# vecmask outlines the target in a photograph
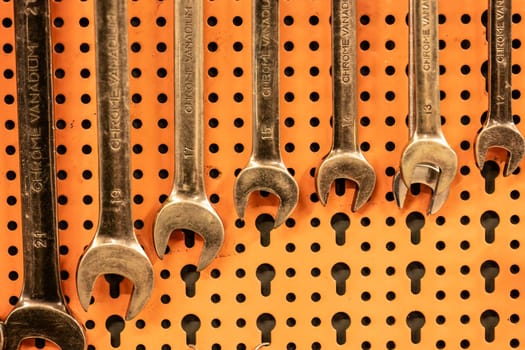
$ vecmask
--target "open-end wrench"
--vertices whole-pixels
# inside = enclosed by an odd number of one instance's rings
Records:
[[[163,258],[171,233],[176,229],[187,229],[200,234],[204,241],[204,247],[198,263],[198,270],[206,268],[215,258],[222,246],[224,238],[224,228],[220,218],[206,197],[203,174],[203,54],[203,7],[202,0],[176,0],[175,5],[175,125],[175,177],[171,193],[162,207],[157,214],[154,226],[154,240],[156,251],[159,257]]]
[[[95,237],[81,258],[77,270],[77,289],[81,305],[86,311],[90,303],[90,298],[95,281],[99,275],[118,274],[133,282],[133,290],[126,316],[128,320],[136,316],[145,305],[153,289],[153,266],[137,240],[133,228],[131,209],[129,101],[127,22],[126,0],[95,0],[97,87],[97,104],[99,139],[99,167],[100,217]]]
[[[368,201],[372,194],[375,186],[376,176],[373,168],[365,158],[359,148],[357,134],[357,71],[356,52],[357,48],[356,7],[356,0],[332,0],[332,44],[333,56],[332,60],[333,74],[333,143],[330,152],[323,161],[318,170],[316,181],[319,198],[322,204],[326,205],[331,185],[336,179],[343,178],[353,181],[357,187],[352,209],[356,211]]]
[[[429,214],[434,214],[442,207],[448,197],[449,191],[447,190],[440,193],[435,192],[439,177],[439,168],[431,164],[419,164],[416,167],[412,177],[412,183],[416,183],[426,185],[432,190],[432,194],[428,211]],[[401,209],[404,205],[409,189],[402,180],[401,174],[399,171],[394,175],[393,190],[397,204]],[[408,121],[409,139],[413,138],[415,130],[415,120],[414,103],[409,103],[409,116]],[[412,45],[409,52],[409,66],[413,68],[415,55]],[[415,84],[411,83],[409,85],[409,95],[412,102],[415,91]],[[413,82],[412,78],[409,82]]]
[[[413,175],[413,183],[423,184],[429,187],[433,191],[433,195],[431,197],[428,212],[430,214],[436,213],[444,204],[448,197],[449,191],[447,190],[437,194],[435,192],[439,177],[439,168],[436,167],[430,164],[419,164],[415,169]],[[408,194],[409,189],[402,180],[400,172],[396,172],[393,183],[393,189],[397,205],[402,208]]]
[[[280,200],[280,205],[275,218],[274,227],[281,225],[288,217],[297,205],[299,193],[298,185],[286,168],[281,158],[279,136],[280,121],[279,76],[279,0],[253,0],[252,5],[252,19],[253,49],[252,53],[253,79],[253,118],[252,153],[248,165],[241,171],[236,179],[234,187],[234,198],[236,210],[240,218],[244,217],[245,210],[249,196],[254,191],[267,191],[277,196]]]
[[[5,346],[6,350],[17,350],[24,339],[31,338],[44,338],[67,350],[85,350],[86,344],[83,328],[69,313],[61,290],[58,251],[56,194],[54,148],[52,75],[49,6],[48,0],[14,1],[17,69],[19,146],[21,195],[24,273],[23,288],[18,302],[5,321],[6,333]]]
[[[449,188],[456,174],[457,166],[457,156],[453,150],[448,144],[441,130],[441,124],[439,86],[438,43],[438,23],[437,0],[410,0],[409,13],[409,97],[409,125],[409,129],[413,130],[410,140],[403,152],[400,163],[401,181],[394,181],[394,192],[398,198],[398,204],[403,205],[405,195],[412,184],[417,182],[430,185],[433,191],[432,200],[428,212],[435,213],[439,206],[443,204],[448,194]]]
[[[508,176],[517,168],[525,153],[525,140],[513,121],[511,105],[512,101],[511,90],[511,53],[512,49],[511,20],[512,12],[511,0],[489,0],[488,31],[489,49],[488,72],[489,79],[488,88],[489,102],[487,119],[475,142],[475,154],[478,167],[483,169],[488,150],[493,147],[501,148],[508,152],[508,158],[505,163],[504,176]]]

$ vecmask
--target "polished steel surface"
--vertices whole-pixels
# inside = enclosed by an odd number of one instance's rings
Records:
[[[358,117],[357,98],[357,59],[356,55],[357,47],[356,0],[332,0],[332,34],[333,100],[333,143],[330,151],[321,164],[317,173],[316,180],[317,189],[321,203],[326,205],[331,185],[336,179],[347,179],[353,181],[357,187],[352,207],[353,212],[359,210],[370,198],[375,187],[376,177],[374,169],[365,158],[359,148],[357,130]]]
[[[22,292],[18,302],[5,320],[5,349],[10,350],[18,349],[25,338],[43,338],[57,344],[61,349],[78,350],[87,348],[83,327],[70,315],[61,289],[58,253],[58,240],[56,182],[53,107],[50,23],[49,2],[45,0],[37,1],[14,1],[15,19],[19,142],[21,196],[24,274]]]
[[[457,156],[446,140],[441,129],[438,46],[438,23],[437,0],[410,0],[409,14],[409,121],[410,139],[402,154],[400,165],[401,181],[394,179],[394,191],[398,204],[403,205],[405,196],[412,183],[423,183],[432,188],[433,196],[428,212],[435,213],[445,201],[451,184],[455,177],[457,170]]]
[[[77,289],[81,305],[86,311],[89,307],[93,286],[99,276],[107,274],[118,274],[133,282],[133,292],[129,303],[126,319],[132,319],[141,311],[148,300],[153,289],[153,267],[137,239],[134,231],[131,212],[129,90],[128,71],[128,51],[127,28],[128,21],[125,0],[95,0],[96,36],[97,106],[99,133],[99,168],[100,218],[94,239],[81,258],[77,270]]]
[[[221,249],[224,239],[224,228],[220,218],[210,203],[205,192],[203,173],[203,149],[204,145],[203,132],[203,23],[203,7],[202,0],[176,0],[175,5],[175,118],[175,178],[171,193],[157,214],[154,226],[154,240],[156,251],[159,257],[163,258],[171,233],[175,230],[188,229],[198,234],[204,239],[204,247],[198,263],[198,270],[206,268],[214,259]]]
[[[241,219],[243,218],[250,194],[255,191],[267,191],[277,196],[281,201],[275,218],[274,227],[281,225],[291,214],[297,205],[299,194],[299,188],[294,178],[290,174],[281,159],[279,133],[280,126],[279,85],[279,0],[253,0],[252,11],[253,25],[252,23],[253,41],[252,61],[253,69],[253,118],[252,153],[248,165],[241,171],[236,179],[234,187],[234,199],[236,211]]]
[[[512,113],[512,88],[511,83],[512,55],[512,4],[511,0],[489,0],[488,31],[489,48],[488,83],[489,102],[487,119],[475,142],[475,154],[478,167],[482,170],[489,148],[495,147],[504,149],[508,154],[503,174],[508,177],[519,165],[525,153],[525,140],[515,124]]]

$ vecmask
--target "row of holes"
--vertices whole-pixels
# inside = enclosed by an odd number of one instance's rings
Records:
[[[63,17],[55,17],[53,20],[53,25],[57,28],[62,28],[65,23]],[[240,16],[234,16],[232,19],[232,24],[237,27],[242,26],[244,19]],[[165,17],[160,16],[156,18],[156,25],[163,28],[168,23]],[[293,16],[288,15],[283,18],[283,23],[288,26],[294,25],[295,20]],[[218,19],[214,16],[209,16],[206,21],[209,26],[214,27],[218,25]],[[318,25],[320,21],[319,16],[313,15],[309,17],[308,22],[313,26]],[[139,27],[141,24],[141,19],[138,17],[132,17],[130,21],[131,27]],[[394,15],[387,15],[385,18],[385,24],[392,25],[397,21]],[[368,15],[362,15],[359,20],[362,25],[367,25],[372,21]],[[88,27],[90,23],[89,19],[85,17],[81,17],[78,22],[81,27]],[[7,17],[2,20],[2,25],[6,28],[10,28],[13,24],[12,19]],[[471,16],[467,14],[463,14],[460,19],[461,23],[468,24],[471,22]],[[521,22],[521,15],[516,13],[512,15],[512,22],[516,24]],[[486,11],[482,15],[481,22],[485,27],[487,24],[487,13]],[[439,24],[445,24],[447,20],[445,15],[439,14]],[[409,23],[408,22],[405,16],[405,23]]]
[[[407,314],[406,324],[411,331],[411,341],[417,345],[421,340],[421,334],[425,324],[425,315],[417,310]],[[346,331],[351,325],[351,320],[347,313],[339,312],[332,317],[331,323],[336,332],[336,342],[340,345],[347,344]],[[485,340],[492,343],[495,339],[495,329],[499,321],[499,314],[492,310],[485,310],[480,317],[480,323],[486,329]],[[117,348],[120,344],[120,334],[125,328],[124,320],[118,314],[107,317],[106,328],[111,333],[111,345]],[[199,318],[194,315],[185,315],[180,324],[187,334],[187,344],[195,344],[197,332],[201,325]],[[270,314],[261,314],[257,320],[257,326],[261,331],[263,341],[270,341],[271,333],[276,323],[275,318]],[[161,328],[167,329],[171,328],[171,321],[164,318],[161,322]],[[438,315],[435,320],[436,324],[442,325],[447,321],[444,315]],[[388,316],[385,323],[391,327],[397,322],[394,316]],[[316,317],[311,320],[312,327],[318,327],[322,324],[321,319]],[[210,324],[214,328],[221,328],[222,322],[218,319],[213,319]],[[361,318],[361,325],[368,326],[373,321],[367,316]],[[145,320],[139,320],[135,322],[136,329],[143,329],[146,325]],[[460,345],[462,349],[470,348],[470,342],[466,339],[462,339]],[[470,316],[462,315],[459,320],[463,324],[470,324]],[[286,320],[287,327],[292,327],[296,326],[296,320],[291,317]],[[519,323],[519,315],[513,314],[508,318],[511,323]],[[236,326],[242,328],[246,326],[246,320],[241,318],[236,321]],[[94,321],[88,320],[86,324],[86,329],[94,329],[96,325]],[[519,347],[519,339],[512,339],[509,344],[513,348]],[[436,344],[437,349],[445,348],[445,340],[438,340]],[[362,343],[362,349],[371,349],[371,344],[368,340]],[[395,342],[390,340],[387,344],[387,349],[395,349]],[[313,343],[311,349],[321,349],[320,343]],[[295,343],[289,343],[286,349],[296,349]],[[213,344],[212,349],[221,349],[220,344]],[[236,349],[245,349],[245,344],[239,344]],[[145,349],[144,345],[140,344],[135,349]],[[162,349],[167,349],[170,345],[163,345]]]
[[[12,105],[15,101],[15,97],[10,94],[4,95],[4,101],[6,105]],[[92,100],[90,94],[81,94],[80,101],[84,104],[90,104]],[[134,93],[131,97],[132,102],[137,104],[142,102],[142,95],[139,93]],[[58,94],[55,98],[55,102],[60,105],[66,103],[66,96],[62,94]],[[286,92],[284,95],[284,100],[288,102],[294,101],[296,95],[292,92]],[[320,94],[314,91],[310,93],[309,98],[311,102],[318,102],[320,98]],[[239,92],[233,94],[233,100],[238,103],[242,102],[244,99],[244,95]],[[209,102],[214,103],[219,100],[219,95],[213,91],[208,97]],[[162,93],[157,96],[157,102],[162,104],[167,102],[168,98],[166,94]],[[370,100],[371,96],[369,92],[363,91],[360,95],[360,99],[365,102]],[[391,101],[395,100],[395,94],[392,90],[385,93],[385,98],[387,101]],[[460,94],[462,100],[466,100],[470,99],[470,92],[464,89]],[[390,115],[385,118],[385,124],[389,126],[394,126],[395,122]],[[512,90],[512,98],[517,101],[521,96],[521,92],[518,90]],[[316,128],[319,124],[319,121],[317,117],[312,117],[310,120],[310,125]],[[361,124],[364,126],[368,126],[370,120],[367,116],[361,117]],[[470,122],[470,116],[465,116],[469,119],[463,118],[461,119],[461,123],[467,126]],[[441,101],[445,98],[446,94],[445,92],[441,91]],[[519,124],[520,117],[517,114],[513,117],[516,118]],[[446,119],[442,116],[442,124],[446,124]],[[291,122],[288,118],[288,122],[284,124],[289,127]],[[8,75],[11,76],[11,70]],[[480,121],[483,117],[483,114],[480,119]]]
[[[424,314],[418,311],[413,311],[407,315],[406,323],[411,332],[411,341],[417,345],[421,340],[421,334],[426,321]],[[346,332],[351,324],[351,320],[347,313],[339,312],[332,317],[331,323],[336,332],[336,340],[339,345],[343,345],[347,343]],[[495,329],[499,322],[499,314],[493,310],[485,310],[480,317],[480,323],[485,329],[485,340],[492,343],[495,339]],[[114,347],[120,347],[120,334],[125,328],[125,321],[119,315],[111,315],[106,320],[105,325],[111,336],[110,344]],[[185,315],[180,324],[187,334],[187,344],[195,344],[197,331],[201,326],[201,322],[196,315]],[[270,341],[272,331],[276,324],[275,317],[270,314],[261,314],[257,320],[257,326],[261,331],[263,341]],[[165,319],[161,321],[161,328],[167,329],[171,328],[171,320]],[[443,325],[446,321],[446,316],[438,315],[435,320],[436,324]],[[394,316],[388,316],[385,323],[391,327],[397,322]],[[142,329],[146,327],[146,322],[138,319],[135,323],[136,329]],[[311,321],[312,327],[319,327],[322,320],[315,316]],[[221,328],[222,322],[218,319],[213,319],[210,324],[214,328]],[[372,320],[366,316],[361,318],[361,325],[366,326],[370,325]],[[45,347],[45,342],[41,339],[35,339],[35,346],[40,349]],[[470,348],[470,343],[466,338],[459,343],[462,349]],[[459,320],[463,324],[470,324],[470,316],[462,315]],[[296,326],[296,320],[291,317],[286,320],[287,327],[292,327]],[[241,318],[236,321],[236,326],[242,328],[246,326],[246,320]],[[509,317],[510,323],[519,323],[519,317],[516,313]],[[85,325],[87,329],[94,329],[96,325],[94,321],[88,320]],[[518,339],[512,339],[509,344],[513,348],[517,348],[520,344]],[[446,342],[439,339],[436,343],[436,348],[441,349],[445,347]],[[361,344],[362,349],[371,349],[371,344],[368,340]],[[388,341],[386,349],[395,349],[396,345],[394,341]],[[312,349],[321,349],[321,343],[312,343]],[[296,349],[296,345],[288,342],[287,349]],[[213,344],[212,350],[221,349],[220,344]],[[246,349],[245,344],[238,344],[236,349]],[[145,345],[139,344],[136,349],[145,349]],[[164,344],[161,349],[170,349],[170,345]],[[87,349],[94,350],[94,346],[90,345]]]
[[[406,323],[411,332],[411,341],[415,344],[420,343],[425,323],[425,315],[417,310],[407,314]],[[339,346],[347,343],[346,333],[351,324],[350,316],[342,311],[333,315],[331,322],[332,326],[336,332],[336,341]],[[493,310],[485,310],[480,317],[480,323],[485,329],[485,339],[488,343],[495,341],[495,329],[499,321],[499,314]],[[106,328],[111,334],[111,343],[115,348],[120,344],[120,334],[126,325],[120,316],[112,315],[106,321]],[[182,320],[181,324],[187,335],[188,344],[194,343],[196,339],[196,334],[201,325],[200,321],[196,315],[187,315]],[[263,341],[270,341],[272,331],[276,323],[275,318],[270,314],[261,314],[257,320],[257,326],[261,331]],[[440,315],[435,318],[436,324],[441,325],[445,324],[446,320],[445,316]],[[462,324],[470,324],[470,316],[464,314],[459,318]],[[210,324],[214,328],[221,328],[222,322],[218,319],[213,319]],[[361,318],[361,325],[368,326],[373,321],[367,316]],[[386,320],[386,325],[393,326],[397,321],[394,316],[389,316]],[[322,320],[316,317],[311,320],[312,327],[320,327]],[[471,346],[467,338],[460,341],[461,349],[466,349]],[[285,321],[288,327],[296,326],[296,321],[292,316]],[[171,327],[171,321],[166,319],[161,321],[161,327],[167,329]],[[508,320],[512,323],[519,323],[519,316],[513,313]],[[242,328],[246,326],[246,320],[241,318],[236,321],[236,326]],[[446,342],[439,339],[436,343],[436,348],[441,349],[445,347]],[[520,343],[518,339],[512,339],[509,344],[513,348],[518,347]],[[146,325],[143,320],[138,320],[135,325],[139,329],[143,329]],[[95,328],[95,321],[86,321],[86,328],[91,329]],[[368,341],[361,343],[362,349],[370,349],[372,344]],[[395,349],[396,345],[394,341],[388,341],[386,349]],[[321,343],[312,343],[312,349],[321,349]],[[287,349],[296,349],[296,345],[288,342]],[[220,344],[214,344],[211,350],[221,349]],[[239,344],[236,349],[245,349],[245,344]],[[144,345],[138,345],[136,349],[145,349]]]
[[[495,241],[496,233],[495,231],[500,221],[499,215],[493,211],[487,211],[481,215],[480,220],[481,225],[485,230],[485,241],[492,244]],[[350,225],[350,218],[344,213],[338,213],[332,216],[331,225],[335,232],[335,241],[337,245],[344,245],[346,240],[346,231]],[[419,244],[420,240],[421,231],[425,224],[425,217],[419,212],[413,212],[407,215],[406,224],[409,229],[411,240],[413,244]],[[255,224],[261,235],[261,244],[267,247],[270,243],[270,233],[273,228],[273,218],[268,214],[261,214],[255,219]],[[185,236],[185,243],[188,248],[193,247],[195,238],[193,233],[188,232]],[[7,229],[10,231],[18,230],[18,226],[17,222],[12,220],[7,222]],[[436,249],[440,251],[446,249],[446,244],[443,240],[436,242]],[[366,217],[362,217],[359,223],[364,227],[371,225],[371,220]],[[69,225],[66,220],[59,220],[59,229],[63,230],[67,230]],[[467,250],[471,247],[469,241],[463,240],[460,244],[461,250]],[[517,249],[521,246],[519,240],[512,240],[509,244],[510,248]],[[396,221],[394,217],[388,217],[385,221],[386,225],[390,227],[395,225]],[[461,225],[468,225],[470,222],[470,217],[465,215],[460,218]],[[515,225],[521,221],[519,215],[511,215],[510,222]],[[142,229],[144,226],[144,221],[139,219],[134,222],[135,229]],[[394,242],[387,242],[384,247],[389,251],[395,250],[396,246]],[[371,247],[370,243],[366,242],[362,242],[361,247],[361,251],[369,251]],[[289,218],[284,225],[290,228],[295,227],[295,219]],[[295,250],[295,246],[292,242],[286,245],[286,251],[292,254]],[[313,228],[320,226],[320,220],[317,218],[312,218],[310,223]],[[84,228],[88,230],[92,229],[94,225],[90,219],[84,222]],[[311,246],[312,252],[319,252],[321,248],[320,244],[314,242]],[[436,224],[440,226],[444,225],[446,221],[444,217],[441,216],[436,218]],[[235,249],[238,253],[242,253],[246,250],[244,244],[238,244]],[[236,228],[243,228],[245,224],[242,220],[238,219],[236,222]],[[8,247],[9,254],[15,255],[19,252],[13,247]],[[67,196],[61,196],[58,198],[63,198],[60,204],[67,204]],[[11,196],[11,204],[15,201],[17,197]],[[61,248],[63,253],[66,250]]]

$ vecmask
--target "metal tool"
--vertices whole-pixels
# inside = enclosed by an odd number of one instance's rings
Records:
[[[279,136],[279,111],[279,0],[254,0],[252,11],[253,25],[252,23],[253,43],[252,59],[253,71],[253,137],[251,157],[248,164],[240,173],[236,179],[234,187],[234,200],[236,210],[240,218],[244,217],[245,210],[249,196],[254,191],[267,191],[279,197],[280,204],[274,223],[274,227],[281,225],[296,207],[298,201],[299,191],[297,183],[287,170],[281,158]]]
[[[129,104],[128,57],[127,22],[126,0],[95,0],[97,85],[97,105],[99,136],[99,169],[100,215],[98,227],[94,238],[80,260],[77,271],[77,290],[82,307],[87,310],[95,281],[98,276],[109,274],[118,274],[132,281],[134,287],[126,316],[127,320],[134,318],[143,308],[150,296],[153,288],[153,270],[152,265],[136,238],[133,227],[131,209]]]
[[[457,168],[457,157],[454,151],[448,144],[441,130],[441,125],[439,85],[438,42],[438,23],[437,0],[410,0],[409,19],[410,46],[409,51],[409,93],[410,97],[409,108],[409,127],[411,131],[410,140],[403,152],[401,159],[400,169],[402,181],[394,179],[394,193],[398,199],[398,204],[402,206],[409,187],[415,183],[422,183],[430,186],[433,191],[432,198],[428,212],[434,214],[444,202],[448,194],[449,188],[456,174]]]
[[[176,96],[175,105],[175,177],[172,190],[164,205],[157,214],[154,226],[154,240],[156,251],[159,257],[163,258],[171,233],[178,229],[187,229],[200,234],[204,241],[204,246],[198,265],[199,270],[206,268],[215,258],[222,246],[224,238],[224,228],[220,218],[206,197],[203,175],[203,25],[203,5],[201,0],[176,0],[175,5],[175,92]]]
[[[61,290],[59,268],[57,227],[56,189],[55,176],[53,114],[52,105],[53,98],[52,85],[51,44],[49,16],[49,4],[47,0],[31,1],[18,1],[14,2],[15,18],[17,83],[18,97],[18,118],[21,195],[24,273],[23,287],[18,303],[5,320],[5,350],[17,350],[23,340],[29,338],[44,338],[67,350],[86,349],[83,327],[70,315]]]
[[[332,44],[333,56],[332,60],[333,80],[333,143],[330,151],[321,164],[316,177],[317,189],[321,203],[326,205],[331,185],[336,179],[343,178],[353,181],[357,187],[352,210],[357,211],[369,200],[375,187],[376,177],[373,167],[369,164],[360,150],[358,143],[357,130],[357,71],[356,52],[357,48],[356,7],[356,0],[332,0]]]
[[[501,148],[508,152],[508,158],[505,163],[504,176],[509,176],[519,165],[525,153],[525,140],[515,124],[512,115],[511,58],[512,46],[511,21],[512,11],[511,0],[489,0],[488,30],[489,50],[488,71],[489,81],[488,85],[489,103],[487,119],[475,142],[475,149],[476,161],[479,168],[483,169],[488,150],[493,147]]]
[[[437,212],[444,204],[448,198],[449,190],[444,191],[436,194],[435,191],[439,177],[439,168],[436,167],[430,164],[419,164],[414,170],[412,182],[428,186],[433,192],[430,202],[428,213],[433,214]],[[409,189],[402,180],[400,172],[395,173],[393,184],[394,193],[397,205],[402,208],[404,205]]]

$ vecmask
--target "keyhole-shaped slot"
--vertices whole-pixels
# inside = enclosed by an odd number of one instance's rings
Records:
[[[195,265],[187,265],[182,268],[181,273],[181,277],[185,283],[186,287],[185,290],[187,298],[188,297],[194,297],[196,292],[196,283],[199,279],[200,277],[200,273]]]
[[[485,180],[485,191],[487,194],[491,194],[495,192],[495,180],[499,174],[500,172],[500,168],[498,164],[496,162],[492,161],[486,161],[481,172],[481,173]]]
[[[499,322],[499,316],[497,312],[493,310],[485,310],[487,311],[483,312],[480,318],[481,323],[485,329],[485,340],[488,342],[493,342],[495,338],[495,329]]]
[[[116,274],[107,274],[103,276],[108,283],[109,285],[109,292],[111,297],[115,299],[119,297],[120,295],[120,283],[125,279],[121,276]]]
[[[125,327],[125,323],[122,317],[117,315],[113,315],[108,317],[105,324],[106,328],[110,333],[111,337],[110,340],[111,346],[115,348],[120,347],[121,341],[121,334]]]
[[[263,264],[258,267],[256,271],[256,275],[259,280],[261,283],[261,294],[264,296],[269,296],[271,293],[271,281],[274,279],[275,275],[275,270],[273,266],[269,264]]]
[[[485,230],[485,241],[488,243],[493,243],[495,239],[495,229],[499,224],[500,220],[499,216],[496,212],[492,211],[489,210],[482,214],[480,221]]]
[[[336,293],[339,295],[344,295],[346,292],[346,280],[349,278],[350,274],[350,269],[348,265],[344,263],[341,262],[334,265],[331,270],[332,277],[335,279],[336,283]]]
[[[480,270],[482,275],[485,279],[485,289],[487,293],[491,293],[494,292],[495,286],[495,279],[499,272],[500,271],[499,266],[495,261],[489,260],[483,263]]]
[[[423,264],[417,261],[415,261],[408,264],[406,269],[406,273],[409,278],[410,278],[411,282],[411,291],[413,294],[417,294],[420,292],[421,288],[421,280],[423,277],[425,273],[425,268]]]
[[[414,312],[409,313],[406,320],[407,326],[410,328],[411,332],[411,340],[413,344],[417,344],[420,343],[421,339],[421,330],[423,327],[425,323],[425,317],[421,312],[417,311],[412,311]]]
[[[420,194],[421,192],[421,184],[417,183],[412,183],[410,187],[410,191],[413,196],[416,196]]]
[[[270,246],[270,234],[273,229],[275,224],[275,220],[271,215],[267,214],[260,214],[256,219],[255,225],[257,229],[260,233],[260,244],[264,247]]]
[[[258,316],[256,324],[257,324],[257,328],[261,331],[261,342],[264,343],[271,343],[271,333],[274,328],[275,328],[276,322],[276,321],[273,315],[266,313],[265,313]]]
[[[332,325],[333,327],[336,331],[336,340],[338,345],[344,345],[346,342],[346,332],[349,327],[350,327],[351,321],[349,315],[343,312],[340,312],[335,314],[332,318]]]
[[[486,60],[482,63],[481,68],[481,72],[483,77],[484,77],[485,86],[485,90],[488,94],[488,85],[489,79],[487,79],[488,69],[488,60]],[[487,112],[484,112],[482,119],[482,124],[484,124],[486,119],[486,116]],[[485,31],[486,37],[488,37],[488,33],[489,31],[487,30]],[[488,42],[488,38],[486,39]]]
[[[194,247],[195,243],[195,234],[193,231],[184,229],[182,231],[184,234],[184,241],[185,245],[187,248],[191,248]]]
[[[339,212],[332,216],[331,221],[331,226],[334,230],[336,234],[336,244],[340,246],[344,245],[346,240],[346,231],[350,225],[350,218],[344,213]]]
[[[344,195],[346,191],[346,180],[344,179],[337,179],[334,181],[335,185],[335,191],[336,195],[340,196],[344,196]]]
[[[188,345],[192,345],[196,344],[196,334],[199,329],[201,325],[200,319],[195,315],[191,314],[185,316],[184,317],[181,322],[182,327],[186,334],[186,344]]]
[[[406,220],[406,224],[409,229],[410,229],[411,233],[411,242],[414,244],[419,244],[421,239],[421,229],[424,227],[425,223],[425,217],[419,212],[413,212],[409,214],[408,213]]]

